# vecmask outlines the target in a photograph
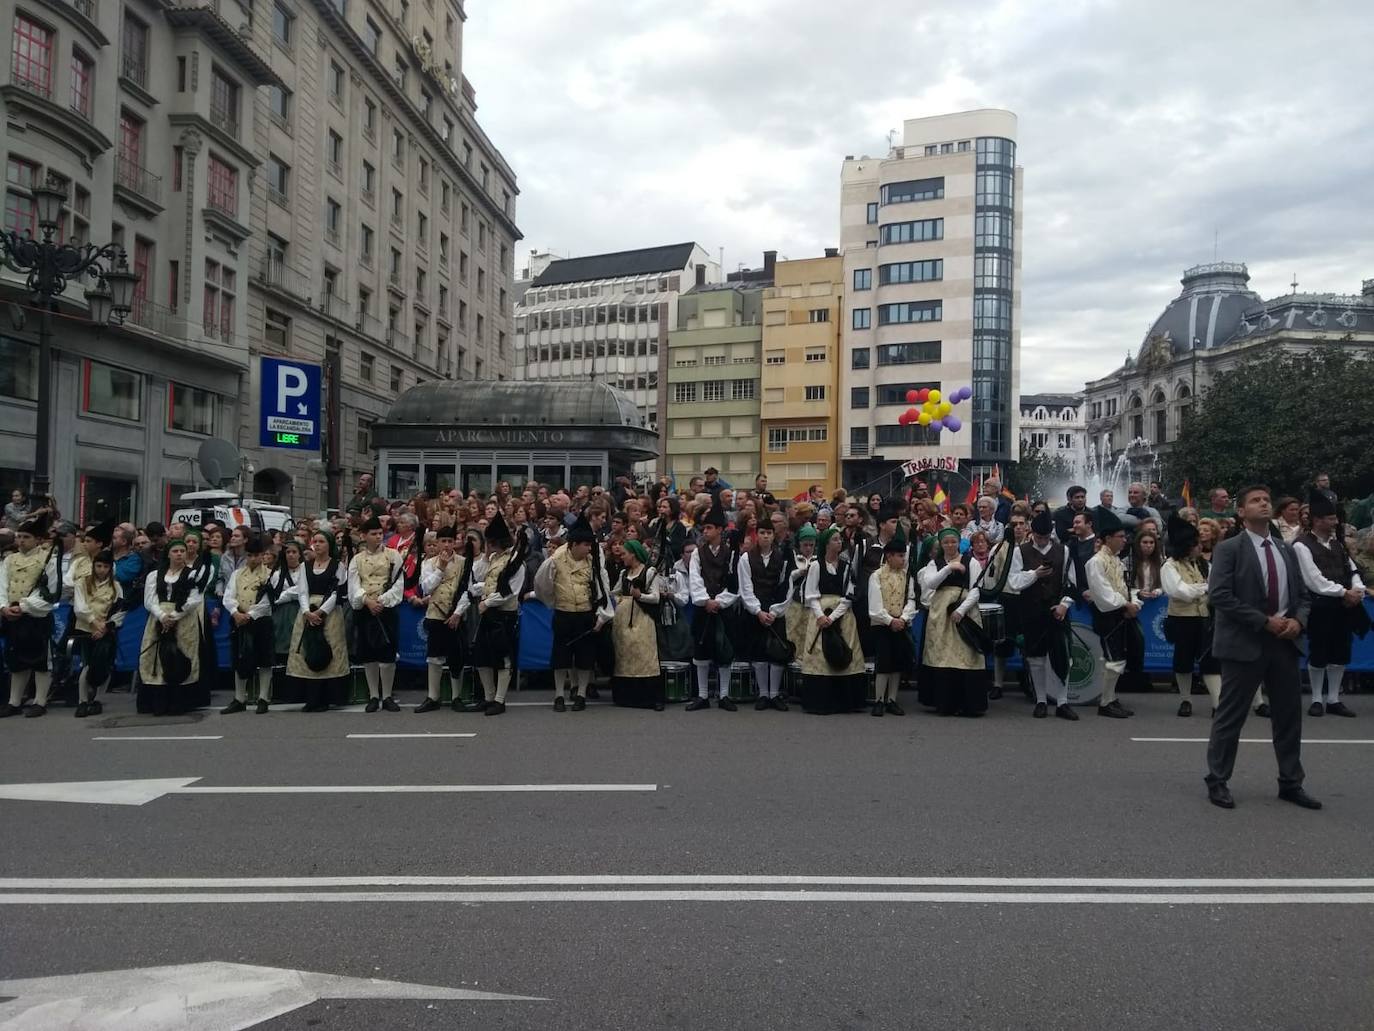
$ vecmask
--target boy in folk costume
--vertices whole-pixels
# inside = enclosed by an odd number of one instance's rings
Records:
[[[701,522],[702,541],[692,554],[689,575],[691,601],[699,609],[694,624],[694,664],[699,695],[685,707],[688,712],[709,708],[709,679],[711,666],[716,664],[719,690],[718,706],[725,711],[736,711],[737,705],[728,696],[733,650],[731,639],[731,611],[738,601],[736,569],[737,553],[722,540],[726,518],[717,501]]]
[[[785,614],[790,598],[792,562],[775,546],[775,532],[772,523],[760,523],[757,528],[757,545],[737,562],[740,601],[747,616],[737,628],[742,657],[751,662],[758,693],[755,709],[760,711],[772,708],[782,711],[789,709],[782,692],[786,663],[778,661],[788,644]]]
[[[1193,524],[1171,513],[1167,525],[1168,558],[1160,570],[1160,581],[1168,597],[1166,634],[1173,646],[1173,671],[1181,698],[1177,716],[1187,717],[1192,715],[1191,695],[1194,666],[1199,667],[1215,712],[1220,700],[1221,681],[1220,662],[1211,654],[1213,627],[1208,598],[1207,563],[1201,556],[1198,530]]]
[[[455,711],[470,711],[460,696],[460,676],[463,664],[463,639],[460,625],[471,603],[468,587],[471,581],[470,567],[473,556],[470,543],[466,555],[455,554],[456,529],[448,525],[437,532],[438,551],[435,556],[425,559],[420,574],[419,595],[429,599],[425,615],[426,643],[427,697],[415,711],[420,714],[438,710],[444,664],[448,665],[454,692],[452,706]]]
[[[485,530],[486,553],[473,562],[470,595],[477,603],[473,666],[477,669],[487,702],[486,715],[496,715],[505,711],[505,700],[518,655],[517,639],[520,597],[525,578],[525,550],[529,537],[521,533],[513,546],[511,532],[499,511],[491,520]]]
[[[872,637],[875,655],[876,698],[871,711],[871,716],[880,717],[885,714],[906,715],[897,700],[902,677],[914,664],[913,647],[909,629],[918,609],[914,583],[906,568],[906,541],[898,534],[883,544],[884,564],[868,578],[867,612],[873,631]]]
[[[6,556],[0,567],[0,621],[6,641],[5,659],[11,674],[11,688],[9,703],[0,707],[0,718],[22,714],[28,717],[40,717],[45,714],[51,679],[52,608],[61,594],[60,547],[47,543],[48,515],[43,513],[21,523],[16,534],[18,550]],[[31,674],[35,689],[34,703],[26,708],[21,705]]]
[[[1309,500],[1310,530],[1297,536],[1294,542],[1294,550],[1304,581],[1312,598],[1312,610],[1307,629],[1309,647],[1308,672],[1312,695],[1308,716],[1316,717],[1327,714],[1353,718],[1355,713],[1340,701],[1341,682],[1352,655],[1352,627],[1368,628],[1370,622],[1362,607],[1366,588],[1340,537],[1340,522],[1334,502],[1327,492],[1314,489]]]
[[[113,577],[113,555],[105,549],[90,559],[90,572],[73,584],[73,637],[77,651],[83,662],[78,684],[78,703],[74,716],[81,718],[102,713],[104,707],[96,698],[97,691],[108,681],[116,646],[115,636],[125,616],[119,586]]]
[[[1032,519],[1029,538],[1014,549],[1006,586],[1017,593],[1018,623],[1022,638],[1022,651],[1035,697],[1033,718],[1047,718],[1052,687],[1056,717],[1077,722],[1078,717],[1070,704],[1065,679],[1069,664],[1068,636],[1071,632],[1067,622],[1072,600],[1065,587],[1071,561],[1067,549],[1054,535],[1054,520],[1048,511],[1042,511]]]
[[[1098,715],[1113,718],[1128,718],[1135,714],[1116,699],[1116,685],[1123,672],[1140,670],[1143,665],[1143,635],[1138,623],[1139,601],[1127,585],[1124,567],[1119,556],[1126,546],[1126,535],[1120,519],[1109,509],[1098,509],[1093,525],[1102,547],[1084,564],[1088,591],[1093,607],[1093,626],[1101,641],[1104,664],[1102,695],[1099,700]]]
[[[382,545],[383,531],[379,519],[375,515],[362,526],[365,545],[350,561],[348,575],[348,598],[354,613],[354,650],[356,658],[363,666],[369,693],[366,712],[375,714],[380,706],[391,712],[400,711],[393,692],[398,652],[399,606],[403,598],[404,583],[402,555]]]
[[[222,715],[235,714],[246,710],[248,679],[255,671],[260,692],[256,707],[257,714],[267,713],[270,702],[272,672],[275,656],[272,602],[267,586],[272,570],[266,559],[263,536],[251,533],[245,544],[245,562],[230,576],[223,600],[224,611],[232,621],[230,643],[235,686],[233,701],[220,711]]]
[[[564,694],[566,681],[572,683],[572,710],[585,710],[587,691],[594,672],[597,647],[596,635],[614,617],[608,578],[594,531],[585,518],[580,518],[568,531],[567,544],[543,562],[536,574],[534,588],[537,598],[552,609],[552,662],[556,690],[555,711],[565,711]]]

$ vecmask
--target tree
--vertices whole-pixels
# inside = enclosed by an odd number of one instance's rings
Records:
[[[1019,461],[1007,484],[1019,498],[1027,496],[1032,500],[1049,499],[1056,504],[1067,484],[1073,480],[1074,469],[1067,457],[1054,451],[1023,444]]]
[[[1353,350],[1333,343],[1302,354],[1278,350],[1218,375],[1184,423],[1169,456],[1170,480],[1190,480],[1196,498],[1215,485],[1235,490],[1249,483],[1266,483],[1277,493],[1295,494],[1305,492],[1318,472],[1327,471],[1342,497],[1357,497],[1374,489],[1374,362]]]

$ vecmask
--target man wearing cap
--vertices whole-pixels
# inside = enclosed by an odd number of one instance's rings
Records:
[[[1319,717],[1324,713],[1353,718],[1356,714],[1339,700],[1341,683],[1352,653],[1352,619],[1362,621],[1368,627],[1368,619],[1362,609],[1365,586],[1341,539],[1340,521],[1335,503],[1329,491],[1314,489],[1309,498],[1310,530],[1299,535],[1292,545],[1304,582],[1311,596],[1311,617],[1307,626],[1309,648],[1308,675],[1313,695],[1308,716]]]
[[[709,708],[709,681],[711,665],[717,666],[719,709],[736,712],[737,706],[728,696],[733,649],[731,638],[731,611],[737,602],[737,553],[724,543],[723,536],[726,520],[718,503],[704,517],[701,524],[702,542],[692,553],[689,574],[691,601],[699,609],[694,624],[694,663],[699,695],[686,706],[687,712]]]
[[[354,651],[356,660],[362,664],[369,692],[366,711],[373,714],[382,706],[393,713],[400,710],[392,694],[396,669],[399,621],[397,608],[403,599],[404,581],[402,559],[398,553],[382,546],[383,530],[379,518],[374,515],[363,524],[364,548],[353,556],[348,569],[348,598],[354,613]]]
[[[1006,585],[1018,594],[1018,622],[1022,638],[1022,653],[1030,674],[1036,702],[1033,712],[1034,718],[1046,718],[1052,687],[1057,717],[1070,721],[1079,719],[1070,704],[1064,673],[1068,668],[1067,620],[1072,601],[1064,586],[1070,568],[1067,550],[1055,537],[1053,520],[1048,511],[1041,510],[1031,522],[1029,539],[1015,549]],[[1051,652],[1056,652],[1057,663],[1050,660]]]
[[[6,640],[5,660],[12,677],[9,703],[0,707],[0,718],[22,713],[27,717],[40,717],[45,714],[51,679],[50,665],[52,609],[61,592],[56,546],[46,541],[49,527],[47,513],[41,513],[22,522],[16,534],[17,550],[0,562],[0,624]],[[35,690],[34,703],[26,709],[22,708],[22,700],[31,675]]]
[[[906,568],[906,540],[897,534],[882,544],[883,565],[868,578],[866,613],[872,627],[876,692],[871,714],[877,718],[887,714],[906,715],[898,703],[898,695],[903,675],[914,667],[914,653],[909,628],[918,610],[914,582]]]
[[[585,519],[579,519],[568,532],[566,544],[543,562],[535,576],[534,591],[539,600],[552,609],[552,663],[555,685],[554,711],[565,711],[565,683],[572,682],[571,707],[574,712],[585,709],[588,688],[594,675],[597,647],[596,636],[613,617],[609,582],[594,529]]]
[[[246,711],[248,677],[256,674],[259,692],[256,708],[258,714],[266,713],[270,703],[273,667],[275,656],[272,602],[267,586],[271,573],[263,535],[249,532],[244,548],[246,561],[230,576],[223,600],[223,609],[232,621],[230,635],[231,661],[234,677],[234,699],[221,712],[222,716]]]
[[[1122,673],[1128,670],[1135,672],[1143,668],[1143,637],[1137,620],[1141,605],[1128,587],[1120,555],[1126,546],[1126,534],[1120,519],[1109,509],[1100,508],[1094,515],[1093,525],[1101,547],[1085,564],[1088,594],[1093,605],[1093,628],[1100,638],[1103,655],[1104,669],[1097,715],[1112,718],[1129,718],[1133,713],[1116,699],[1116,685]],[[1071,565],[1071,577],[1077,576]]]
[[[789,601],[791,562],[776,545],[774,525],[769,521],[758,523],[756,545],[737,562],[740,601],[747,618],[741,621],[738,630],[741,659],[751,662],[758,693],[755,708],[760,711],[771,708],[785,712],[788,707],[784,696],[783,685],[786,663],[781,661],[788,641],[785,614]]]
[[[425,614],[426,644],[427,697],[415,710],[418,715],[438,710],[444,665],[448,665],[453,693],[453,707],[458,711],[470,711],[460,696],[460,680],[463,663],[462,635],[460,625],[471,603],[468,588],[471,582],[470,563],[472,554],[455,554],[456,528],[447,525],[437,532],[438,553],[424,560],[420,576],[419,594],[429,600]]]
[[[496,715],[505,711],[505,700],[518,655],[517,637],[520,597],[526,576],[523,549],[528,539],[523,533],[513,545],[511,531],[499,511],[488,524],[484,532],[485,553],[474,561],[469,591],[476,608],[476,625],[473,648],[473,663],[483,687],[487,714]]]

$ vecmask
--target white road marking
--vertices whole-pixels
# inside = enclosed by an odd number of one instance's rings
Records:
[[[425,903],[483,904],[506,903],[639,903],[694,902],[717,903],[768,902],[812,904],[826,902],[893,904],[980,904],[1211,905],[1374,905],[1374,892],[1266,892],[1262,893],[1096,892],[810,891],[805,890],[769,891],[683,889],[664,890],[467,892],[286,892],[57,894],[43,893],[0,894],[0,905],[178,905]]]
[[[1305,889],[1374,889],[1374,877],[1293,878],[1011,877],[792,875],[746,874],[566,874],[562,875],[394,875],[254,877],[0,878],[0,890],[193,888],[198,889],[254,888],[429,887],[683,886],[688,887],[732,885],[880,887],[885,888],[928,887],[1127,889]]]
[[[0,799],[49,802],[69,802],[126,805],[142,805],[169,794],[240,794],[244,795],[335,794],[451,793],[466,794],[511,793],[587,793],[654,792],[659,789],[657,784],[599,784],[577,783],[533,784],[407,785],[298,785],[191,786],[202,778],[196,777],[155,779],[15,784],[0,784]]]
[[[390,739],[405,738],[409,739],[420,738],[475,738],[477,733],[453,733],[420,732],[416,733],[404,733],[346,734],[347,739]]]
[[[223,735],[145,735],[141,736],[127,735],[95,736],[91,740],[98,741],[184,741],[207,740],[223,740]]]
[[[1209,738],[1157,737],[1132,737],[1132,742],[1155,743],[1208,743]],[[1360,745],[1374,745],[1374,739],[1303,739],[1301,745],[1345,744]],[[1241,738],[1240,743],[1257,744],[1272,744],[1272,738]]]

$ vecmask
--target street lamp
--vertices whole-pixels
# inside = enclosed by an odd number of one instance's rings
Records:
[[[126,252],[118,244],[95,245],[61,241],[56,237],[69,196],[65,188],[50,176],[46,184],[32,189],[40,235],[36,240],[31,232],[3,231],[0,235],[0,261],[11,270],[26,275],[26,286],[40,310],[37,418],[32,494],[41,500],[50,493],[51,381],[51,310],[56,298],[65,292],[68,282],[87,275],[95,279],[97,285],[85,292],[93,324],[104,325],[113,318],[120,323],[132,309],[134,291],[140,276],[128,269]]]

